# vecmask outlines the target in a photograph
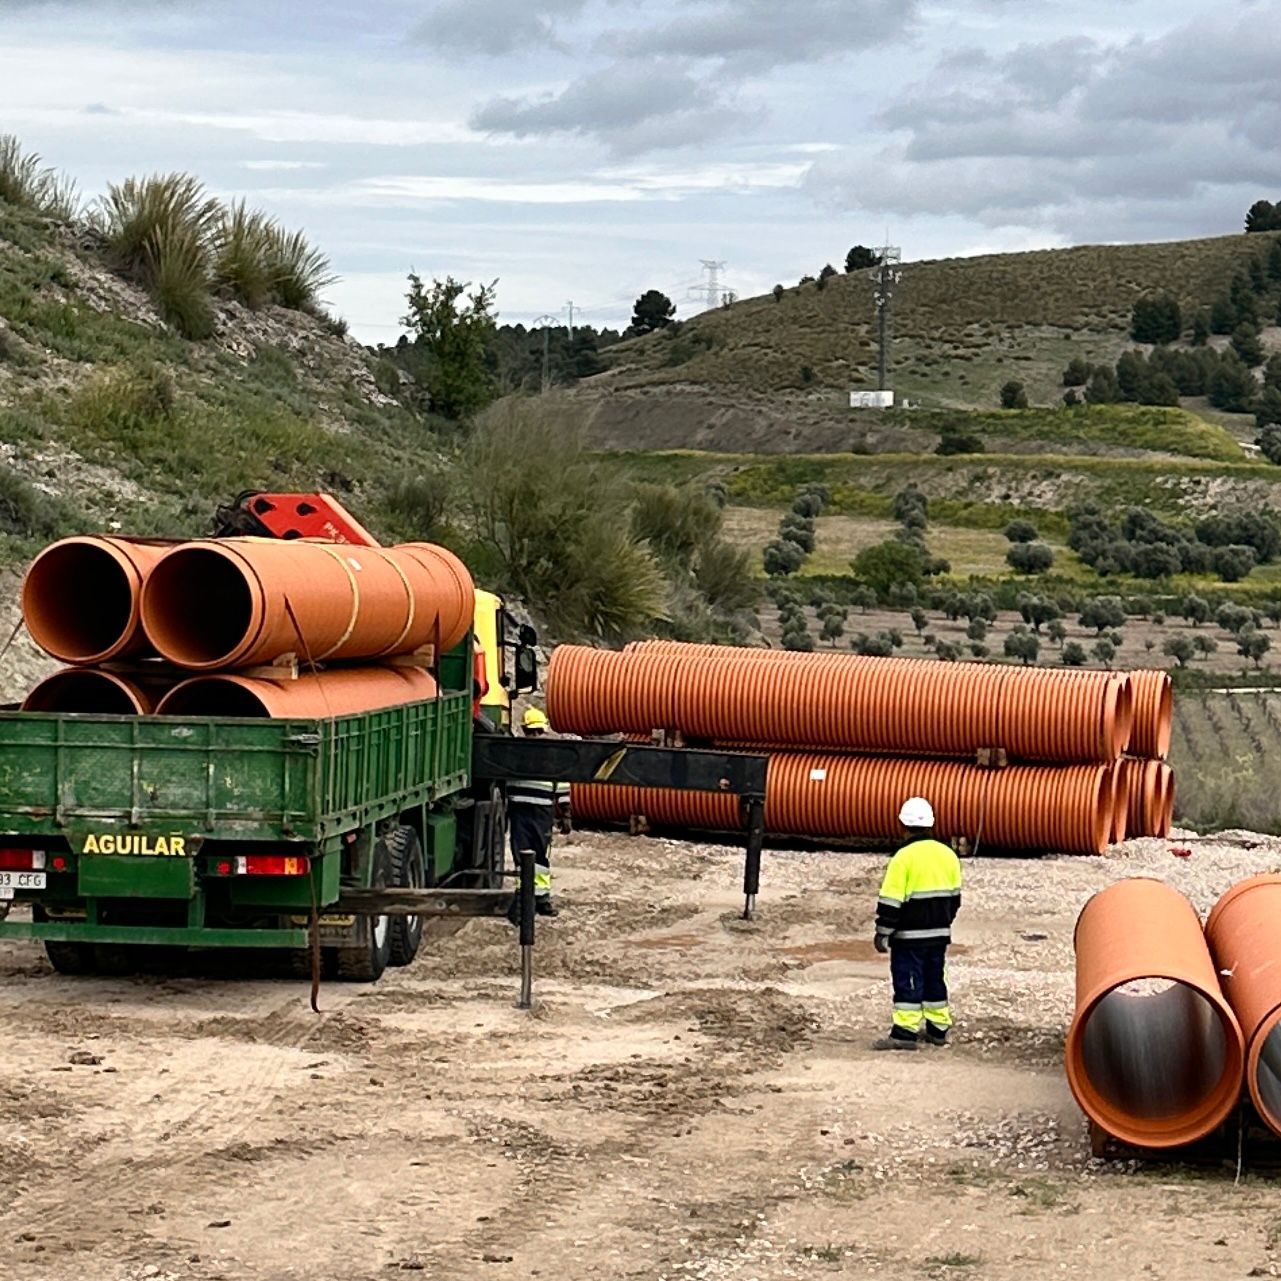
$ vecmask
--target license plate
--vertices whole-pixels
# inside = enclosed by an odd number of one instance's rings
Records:
[[[12,888],[0,887],[0,901],[11,900],[14,898],[15,892]]]
[[[47,874],[43,872],[9,871],[0,871],[0,896],[11,898],[14,890],[36,890],[45,889],[47,885]],[[8,894],[3,893],[7,890]]]

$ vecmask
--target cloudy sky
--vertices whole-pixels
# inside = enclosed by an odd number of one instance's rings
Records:
[[[584,322],[620,325],[643,288],[662,287],[690,315],[702,258],[725,260],[727,285],[748,296],[840,260],[851,243],[891,240],[911,259],[1105,240],[1161,239],[1235,231],[1253,198],[1281,196],[1281,0],[558,0],[0,0],[0,124],[96,194],[128,174],[188,168],[224,196],[241,195],[312,235],[343,276],[330,301],[369,342],[395,339],[407,272],[497,280],[502,317],[527,322],[575,303]]]

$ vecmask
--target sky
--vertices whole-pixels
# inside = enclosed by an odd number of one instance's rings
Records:
[[[326,299],[364,342],[393,342],[400,330],[407,273],[497,283],[501,319],[529,324],[546,315],[598,325],[624,326],[639,292],[661,288],[685,317],[700,310],[701,259],[723,261],[722,284],[744,298],[842,261],[852,243],[900,245],[905,261],[1080,243],[1167,239],[1235,232],[1254,199],[1281,195],[1281,0],[551,0],[107,0],[0,0],[0,127],[76,178],[89,199],[131,174],[190,170],[223,198],[241,197],[312,237],[341,277]]]

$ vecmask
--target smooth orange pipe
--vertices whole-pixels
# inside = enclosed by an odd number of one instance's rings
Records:
[[[1054,767],[1020,766],[991,771],[953,761],[771,752],[767,774],[765,825],[769,833],[815,837],[895,839],[901,833],[897,812],[909,795],[928,795],[935,810],[937,831],[951,839],[964,837],[985,847],[1099,854],[1107,846],[1112,828],[1114,772],[1110,766],[1094,765]],[[694,830],[734,831],[743,825],[736,799],[714,795],[585,783],[571,787],[574,814],[584,821],[620,822],[639,815],[654,823]]]
[[[58,712],[117,715],[145,715],[153,712],[158,701],[175,682],[164,678],[126,677],[98,669],[73,667],[58,672],[44,679],[31,690],[22,704],[22,710],[30,712]]]
[[[190,543],[174,548],[154,567],[143,592],[141,611],[145,630],[159,654],[188,669],[213,670],[264,664],[291,652],[308,661],[372,658],[411,652],[439,639],[442,652],[455,646],[467,632],[474,609],[474,585],[464,566],[450,553],[423,543],[394,548],[368,548],[306,540],[224,539]]]
[[[1205,932],[1224,993],[1241,1026],[1247,1045],[1245,1081],[1260,1118],[1281,1137],[1281,875],[1270,873],[1251,877],[1231,887],[1216,903],[1207,920]]]
[[[1128,677],[1121,673],[1022,668],[824,654],[774,656],[768,651],[666,644],[613,653],[566,645],[554,650],[547,678],[548,713],[557,729],[578,733],[647,733],[656,728],[679,730],[691,738],[765,742],[787,748],[827,748],[921,756],[971,756],[982,747],[1003,747],[1015,759],[1030,761],[1114,761],[1131,735],[1132,695]]]
[[[301,675],[295,680],[278,681],[224,674],[200,676],[182,682],[161,700],[156,712],[160,716],[264,717],[288,719],[325,719],[429,699],[436,695],[436,681],[423,669],[370,667],[341,669]]]
[[[1164,760],[1168,755],[1171,740],[1173,719],[1173,701],[1171,680],[1167,672],[1155,670],[1138,670],[1129,673],[1133,691],[1134,710],[1133,723],[1128,750],[1134,756]]]
[[[149,649],[140,621],[140,603],[145,580],[171,545],[104,536],[66,538],[45,548],[30,565],[23,582],[21,603],[25,624],[36,645],[62,662],[79,665],[100,663],[127,656],[139,656]]]
[[[1183,1146],[1209,1134],[1229,1117],[1240,1096],[1244,1043],[1240,1026],[1222,991],[1197,913],[1185,897],[1161,881],[1137,878],[1120,881],[1093,896],[1083,908],[1076,926],[1076,1012],[1067,1036],[1065,1062],[1070,1089],[1084,1113],[1107,1133],[1138,1147],[1159,1149]]]

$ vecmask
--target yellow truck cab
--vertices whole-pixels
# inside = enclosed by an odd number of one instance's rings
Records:
[[[477,589],[475,596],[474,636],[478,655],[483,667],[478,714],[501,730],[511,731],[511,695],[534,690],[537,686],[536,632],[527,625],[517,624],[506,609],[502,598],[494,593]],[[508,662],[509,651],[513,660],[509,671]]]

